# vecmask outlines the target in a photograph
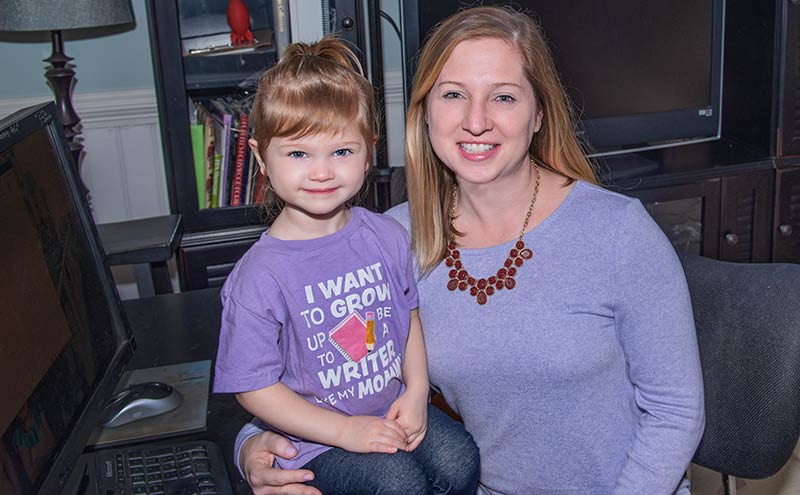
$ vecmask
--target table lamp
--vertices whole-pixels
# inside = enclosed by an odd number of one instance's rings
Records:
[[[69,31],[70,37],[87,38],[108,34],[108,30],[100,29],[128,24],[133,28],[134,18],[131,0],[0,0],[0,31],[11,32],[49,32],[52,43],[52,55],[43,61],[49,63],[45,75],[55,96],[58,114],[64,129],[79,179],[83,147],[79,136],[81,132],[80,119],[72,104],[72,91],[76,82],[73,64],[68,63],[73,59],[64,53],[62,31]],[[85,194],[89,192],[80,181]]]

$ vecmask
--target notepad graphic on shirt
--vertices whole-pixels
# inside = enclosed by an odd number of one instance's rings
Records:
[[[329,333],[328,339],[345,358],[356,363],[369,353],[365,343],[366,329],[366,324],[358,312],[355,311],[351,313],[334,328]]]

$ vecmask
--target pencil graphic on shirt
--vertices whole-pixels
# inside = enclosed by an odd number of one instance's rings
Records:
[[[366,314],[366,329],[365,344],[368,351],[369,352],[373,351],[375,344],[375,329],[374,312],[368,311]]]

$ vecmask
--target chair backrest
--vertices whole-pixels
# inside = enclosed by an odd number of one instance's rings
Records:
[[[723,262],[692,255],[681,255],[691,295],[701,358],[705,392],[706,426],[702,440],[693,460],[697,464],[722,473],[744,478],[759,479],[773,475],[787,462],[797,444],[800,431],[800,265],[780,264],[744,264]]]

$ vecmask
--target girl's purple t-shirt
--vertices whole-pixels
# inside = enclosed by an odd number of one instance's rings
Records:
[[[223,312],[214,381],[214,392],[235,393],[255,390],[281,382],[310,402],[349,415],[384,416],[392,403],[404,390],[401,373],[411,311],[417,307],[417,293],[407,231],[394,219],[359,208],[352,208],[350,222],[335,234],[312,240],[286,241],[271,237],[266,233],[245,253],[226,280],[221,293]],[[292,437],[299,453],[293,460],[278,460],[280,467],[290,469],[300,467],[330,447]],[[374,344],[370,350],[366,337],[367,311],[374,315]]]

